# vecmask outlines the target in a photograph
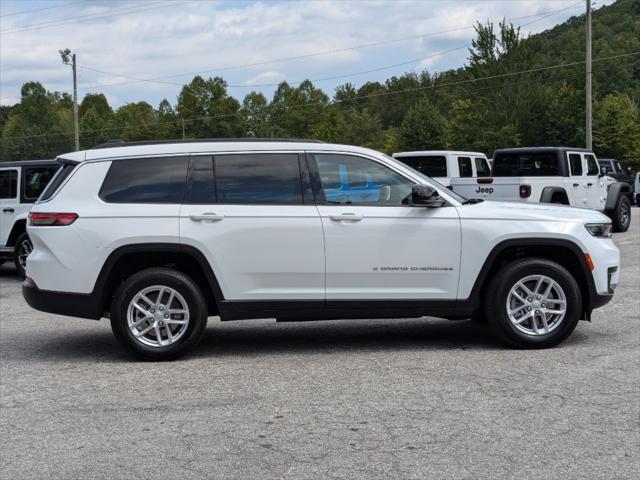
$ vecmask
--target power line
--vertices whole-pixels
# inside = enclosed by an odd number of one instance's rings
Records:
[[[290,109],[296,109],[314,106],[322,106],[327,107],[334,104],[338,104],[370,98],[391,96],[411,92],[421,91],[445,87],[471,84],[487,80],[493,80],[501,78],[507,78],[522,74],[542,72],[560,68],[564,68],[572,66],[583,65],[586,61],[577,61],[535,68],[502,74],[474,78],[426,86],[414,87],[393,91],[376,92],[371,94],[355,96],[344,100],[334,100],[327,102],[314,102],[291,106]],[[133,124],[122,126],[100,128],[102,129],[82,130],[81,133],[93,133],[120,130],[124,128],[152,126],[170,125],[175,123],[175,121],[167,121],[165,122],[157,122]],[[64,132],[62,133],[56,133],[31,135],[16,137],[7,137],[0,139],[2,141],[16,141],[26,139],[47,137],[63,135],[71,135],[73,132]],[[199,120],[209,119],[210,120],[234,117],[242,115],[242,112],[234,112],[235,113],[209,116],[204,116],[187,119],[179,119],[183,122],[193,123]],[[640,51],[633,52],[594,59],[593,63],[640,55]],[[535,83],[544,83],[544,81],[539,81]],[[572,75],[566,78],[570,78],[576,75]]]
[[[58,20],[52,20],[45,22],[18,27],[11,29],[0,31],[0,35],[15,33],[32,30],[35,30],[74,23],[78,20],[91,20],[125,15],[142,12],[155,9],[170,7],[192,3],[197,0],[185,0],[172,3],[168,3],[163,1],[148,4],[144,7],[127,7],[104,13],[99,13],[89,14]]]
[[[16,16],[27,14],[31,14],[47,10],[55,9],[80,3],[82,3],[82,0],[78,0],[74,1],[65,3],[37,9],[29,10],[22,10],[22,11],[5,14],[0,15],[0,19],[1,18]]]
[[[300,55],[235,65],[208,69],[192,72],[167,75],[149,78],[144,78],[85,67],[84,69],[120,78],[126,78],[131,81],[107,83],[100,83],[82,87],[81,90],[92,90],[96,88],[124,85],[143,82],[182,86],[182,83],[167,81],[169,79],[187,76],[191,76],[215,72],[217,73],[227,71],[309,58],[379,46],[411,40],[431,37],[473,29],[475,25],[461,27],[424,34],[408,36],[394,39],[323,51]],[[542,12],[535,14],[511,18],[509,22],[522,19],[543,16],[540,20],[575,7],[582,2],[578,2],[561,9]],[[260,85],[227,85],[232,88],[241,88],[254,87]],[[523,25],[528,25],[538,20]]]

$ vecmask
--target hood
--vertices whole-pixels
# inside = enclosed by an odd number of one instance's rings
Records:
[[[463,205],[458,208],[461,218],[512,220],[541,220],[557,222],[607,223],[611,221],[606,215],[597,211],[556,204],[545,204],[518,202],[485,201],[475,204]]]

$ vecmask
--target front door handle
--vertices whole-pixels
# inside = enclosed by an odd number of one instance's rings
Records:
[[[15,211],[15,209],[13,208],[4,208],[3,211],[5,213],[14,213]]]
[[[593,183],[587,183],[587,187],[592,187],[593,185]]]
[[[361,221],[364,217],[363,215],[352,213],[342,213],[344,214],[334,215],[329,215],[329,218],[334,221],[345,221],[356,222]]]
[[[203,222],[212,221],[220,221],[224,219],[224,215],[222,214],[217,214],[213,212],[205,212],[205,213],[198,215],[189,215],[189,218],[193,221],[199,221]]]

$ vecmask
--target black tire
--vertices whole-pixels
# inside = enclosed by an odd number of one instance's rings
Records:
[[[117,290],[113,298],[110,314],[112,331],[119,342],[126,350],[141,360],[156,361],[164,361],[176,359],[195,347],[203,336],[207,322],[207,304],[204,296],[198,287],[191,278],[179,271],[168,268],[151,268],[139,272],[128,278]],[[185,332],[176,342],[166,346],[148,346],[135,339],[128,325],[127,314],[130,302],[137,293],[148,287],[157,285],[170,287],[179,293],[184,299],[189,310],[189,320]]]
[[[609,214],[612,221],[613,232],[626,232],[629,228],[631,221],[631,203],[628,196],[624,194],[620,194],[614,210]]]
[[[640,193],[636,193],[635,196],[635,202],[636,206],[639,206],[640,208]]]
[[[31,242],[27,233],[25,232],[20,235],[17,239],[14,248],[14,263],[18,276],[23,279],[25,278],[26,274],[25,268],[26,264],[22,264],[26,261],[26,257],[31,252],[32,246]],[[30,250],[26,251],[27,245],[29,249]]]
[[[518,348],[547,348],[557,345],[566,339],[575,329],[582,311],[582,297],[578,284],[570,273],[562,266],[549,260],[538,258],[532,258],[515,261],[507,265],[495,274],[486,291],[485,313],[491,326],[499,338],[508,345]],[[556,328],[545,334],[535,336],[522,332],[515,327],[509,319],[506,304],[510,290],[519,280],[531,275],[543,275],[550,278],[559,284],[564,292],[566,299],[566,309],[565,316]]]

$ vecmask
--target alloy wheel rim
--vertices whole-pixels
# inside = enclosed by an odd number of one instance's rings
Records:
[[[154,285],[140,291],[130,300],[127,311],[127,321],[130,332],[136,341],[146,346],[158,348],[166,347],[175,343],[183,337],[187,330],[189,322],[189,310],[187,302],[179,292],[171,287],[160,285]]]
[[[547,276],[541,275],[530,275],[519,280],[510,290],[506,302],[507,314],[512,326],[521,332],[533,336],[546,335],[559,327],[566,315],[567,302],[564,291],[558,282]]]
[[[628,222],[630,217],[629,206],[625,203],[621,205],[621,223],[625,226]]]
[[[22,268],[26,268],[27,257],[31,254],[33,248],[30,240],[27,238],[21,242],[18,253],[18,261]]]

